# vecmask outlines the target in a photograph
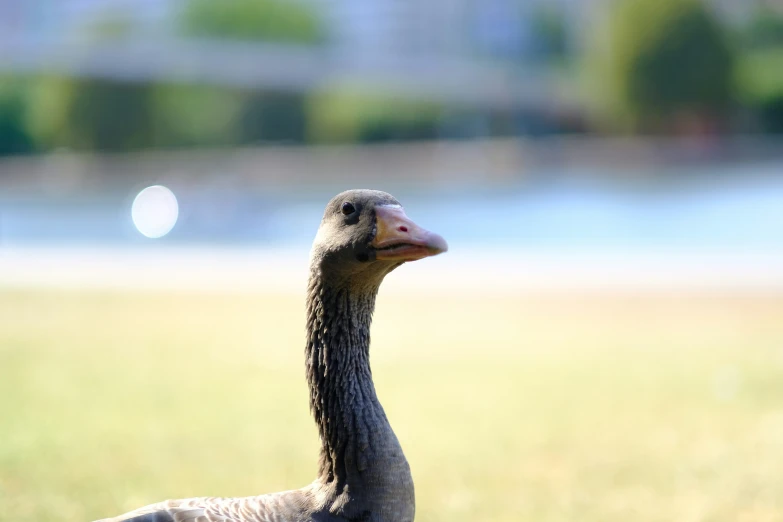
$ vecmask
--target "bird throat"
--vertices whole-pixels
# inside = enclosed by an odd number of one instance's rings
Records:
[[[356,493],[380,498],[389,502],[410,504],[411,518],[413,507],[413,485],[408,464],[375,392],[369,361],[370,327],[378,286],[362,287],[330,286],[316,269],[312,271],[308,291],[306,368],[311,410],[319,430],[322,445],[319,466],[319,480],[334,487],[336,491],[343,491],[347,488]]]

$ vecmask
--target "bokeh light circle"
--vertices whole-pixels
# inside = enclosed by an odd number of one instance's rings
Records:
[[[171,190],[161,185],[154,185],[146,188],[139,192],[132,203],[131,215],[134,225],[140,233],[149,238],[160,238],[169,233],[177,222],[179,210],[177,199]]]

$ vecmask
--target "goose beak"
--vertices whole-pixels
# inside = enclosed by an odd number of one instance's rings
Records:
[[[394,261],[412,261],[436,255],[447,251],[448,246],[445,240],[439,235],[424,229],[408,218],[401,207],[393,206],[380,206],[375,208],[376,220],[376,234],[371,244],[375,251],[376,259]]]

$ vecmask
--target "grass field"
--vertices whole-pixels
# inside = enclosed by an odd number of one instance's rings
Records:
[[[779,296],[677,295],[568,297],[562,294],[513,297],[435,295],[385,296],[381,293],[373,333],[373,368],[379,394],[408,456],[416,483],[418,521],[755,522],[783,520],[783,298]],[[300,296],[4,291],[0,296],[0,520],[12,522],[83,521],[114,514],[160,499],[201,495],[248,495],[303,486],[314,477],[318,437],[308,414],[303,370],[303,305]]]

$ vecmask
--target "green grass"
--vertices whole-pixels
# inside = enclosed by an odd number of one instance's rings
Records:
[[[783,519],[783,298],[772,296],[507,297],[415,295],[408,298],[380,295],[373,335],[373,367],[379,393],[409,459],[417,485],[417,521],[756,522]],[[300,296],[3,292],[0,296],[0,520],[17,522],[78,521],[113,515],[160,499],[201,495],[247,495],[303,486],[314,477],[318,437],[308,414],[303,371],[303,314]]]

